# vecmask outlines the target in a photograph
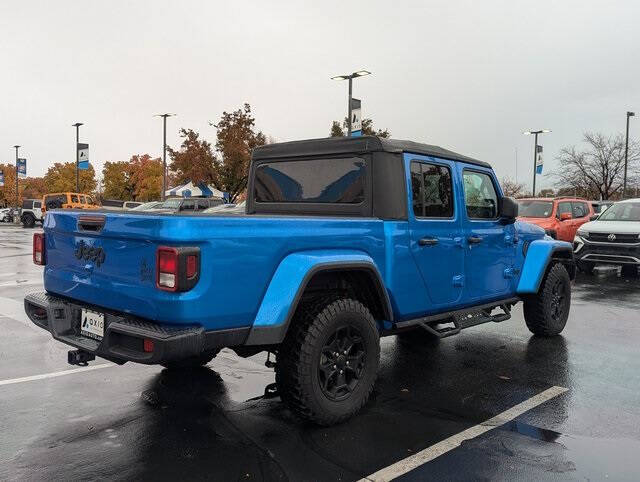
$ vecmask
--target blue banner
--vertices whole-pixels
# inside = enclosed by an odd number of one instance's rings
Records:
[[[89,145],[84,143],[77,143],[78,155],[78,170],[89,170]]]
[[[543,170],[543,146],[537,144],[536,149],[536,174],[542,174]]]
[[[4,174],[1,170],[0,172],[0,187],[3,187],[4,185]]]
[[[22,178],[26,177],[27,169],[26,165],[27,161],[27,160],[23,158],[19,158],[18,160],[17,158],[17,168],[18,178]]]

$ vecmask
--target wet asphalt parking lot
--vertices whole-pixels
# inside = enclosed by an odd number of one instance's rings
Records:
[[[34,230],[0,224],[0,480],[70,480],[103,478],[121,480],[357,480],[361,479],[436,480],[639,480],[640,469],[640,280],[622,277],[614,270],[599,270],[595,276],[579,276],[574,287],[571,315],[562,336],[546,340],[530,336],[518,305],[511,320],[498,324],[485,324],[440,341],[417,336],[409,342],[390,337],[382,340],[381,369],[373,398],[359,416],[337,427],[318,428],[296,420],[278,398],[257,398],[274,379],[273,371],[264,366],[265,355],[242,360],[226,349],[205,368],[177,375],[159,367],[130,364],[116,366],[99,359],[81,370],[66,364],[68,348],[28,321],[21,304],[25,293],[42,290],[42,268],[32,265],[31,238]]]

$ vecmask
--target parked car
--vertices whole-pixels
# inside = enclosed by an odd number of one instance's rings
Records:
[[[25,199],[22,204],[22,208],[20,218],[21,222],[25,228],[29,228],[33,227],[37,222],[42,224],[44,217],[44,213],[42,209],[43,203],[42,199]]]
[[[100,207],[94,200],[91,195],[79,193],[65,192],[67,193],[55,193],[44,195],[42,208],[44,216],[47,210],[54,209],[99,209]]]
[[[116,200],[105,199],[101,201],[101,205],[102,209],[111,210],[128,210],[133,209],[141,205],[141,202]]]
[[[372,392],[380,362],[380,336],[421,332],[442,338],[479,324],[508,320],[513,306],[523,300],[525,322],[532,333],[542,336],[558,335],[565,326],[570,309],[571,281],[576,272],[571,244],[547,238],[539,227],[516,221],[517,202],[504,196],[491,165],[432,145],[362,136],[271,144],[254,149],[250,168],[246,214],[235,216],[212,216],[194,212],[177,216],[153,215],[131,211],[124,214],[53,211],[43,233],[34,234],[34,263],[44,265],[44,293],[27,295],[24,309],[34,324],[50,332],[54,338],[78,349],[69,352],[69,363],[84,364],[99,356],[118,363],[129,361],[181,369],[207,364],[224,347],[231,347],[239,356],[251,356],[264,350],[275,353],[276,387],[266,387],[270,393],[277,392],[296,414],[323,426],[343,421],[361,410]]]
[[[610,201],[608,200],[606,201],[591,201],[590,203],[594,211],[594,215],[599,215],[603,212],[610,206],[614,204],[614,201]]]
[[[160,206],[163,203],[160,201],[149,201],[151,202],[146,202],[132,208],[131,209],[135,211],[143,211],[152,210]]]
[[[11,208],[4,208],[0,209],[0,222],[3,222],[8,223],[13,222],[13,209]]]
[[[233,214],[241,214],[245,213],[246,209],[246,201],[243,201],[237,204],[233,203],[222,204],[217,206],[210,207],[203,211],[203,213],[210,213]]]
[[[223,200],[212,198],[172,198],[163,202],[158,206],[152,209],[155,211],[164,212],[195,212],[202,211],[211,207],[223,204]]]
[[[589,202],[582,198],[561,197],[557,198],[527,198],[518,200],[519,210],[519,219],[542,227],[547,235],[562,241],[572,242],[578,228],[583,224],[589,221],[594,214],[593,208]]]
[[[597,264],[608,264],[621,266],[623,274],[637,274],[638,266],[640,266],[640,198],[617,202],[611,206],[595,220],[581,226],[578,230],[574,240],[574,253],[578,267],[584,272],[591,273]]]

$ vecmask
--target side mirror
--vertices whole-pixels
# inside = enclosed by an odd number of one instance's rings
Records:
[[[514,223],[518,214],[518,210],[519,206],[515,200],[509,197],[504,197],[500,199],[499,213],[501,220],[503,224],[509,224]]]
[[[567,212],[560,214],[559,220],[562,221],[566,221],[572,219],[572,214]]]
[[[596,214],[592,215],[589,219],[590,221],[594,221],[598,219],[599,218],[599,214]]]

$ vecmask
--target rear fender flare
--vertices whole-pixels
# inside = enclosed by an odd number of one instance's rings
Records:
[[[567,242],[550,239],[541,239],[532,241],[528,247],[517,289],[517,294],[532,294],[538,292],[540,285],[549,266],[554,261],[558,261],[566,264],[571,278],[575,277],[575,264],[573,253],[572,245]]]
[[[271,280],[263,298],[245,345],[274,345],[282,342],[304,292],[310,280],[317,274],[324,271],[355,270],[361,270],[366,271],[374,277],[377,293],[381,298],[385,319],[391,321],[393,316],[390,300],[381,276],[372,258],[365,253],[356,251],[309,251],[290,254],[281,261]]]

